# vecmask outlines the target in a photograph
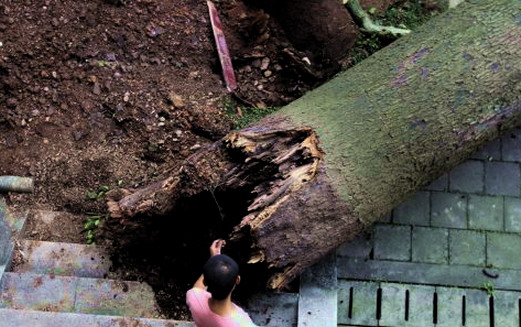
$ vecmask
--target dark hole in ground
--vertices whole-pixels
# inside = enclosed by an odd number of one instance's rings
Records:
[[[162,312],[166,318],[184,320],[191,318],[185,303],[185,294],[201,274],[203,265],[209,257],[209,247],[212,241],[218,238],[226,239],[234,227],[246,213],[246,209],[253,196],[250,190],[239,189],[226,191],[204,192],[178,202],[177,207],[167,216],[141,217],[140,222],[144,222],[141,227],[127,234],[122,230],[112,255],[116,274],[122,279],[134,279],[146,282],[154,288],[156,299]],[[237,242],[228,242],[223,252],[232,257],[239,263],[241,271],[241,283],[235,291],[233,300],[240,304],[245,302],[252,294],[263,290],[267,280],[267,268],[264,264],[247,265],[250,252],[250,240],[245,237]]]

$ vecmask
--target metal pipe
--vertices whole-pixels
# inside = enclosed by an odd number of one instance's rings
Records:
[[[34,188],[33,179],[28,177],[8,176],[0,176],[0,193],[11,192],[32,193]]]

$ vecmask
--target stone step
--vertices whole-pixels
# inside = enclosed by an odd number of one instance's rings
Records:
[[[27,218],[27,212],[19,212],[11,210],[7,205],[5,200],[0,194],[0,221],[4,221],[6,225],[10,228],[10,232],[11,232],[13,236],[18,236],[23,230],[24,225],[25,227],[25,222]]]
[[[16,254],[20,261],[13,269],[14,272],[28,272],[38,274],[50,274],[54,275],[96,278],[103,278],[108,274],[111,263],[105,249],[95,246],[79,244],[27,240],[23,240],[16,250]]]
[[[83,313],[102,315],[154,318],[159,316],[152,288],[148,284],[128,281],[120,281],[104,279],[85,278],[72,276],[63,276],[23,273],[5,273],[0,283],[0,308],[6,308],[45,311]]]
[[[110,316],[69,313],[48,312],[7,309],[0,309],[0,325],[8,327],[47,327],[51,326],[56,327],[149,327],[195,327],[195,324],[190,322],[169,320],[138,318]]]

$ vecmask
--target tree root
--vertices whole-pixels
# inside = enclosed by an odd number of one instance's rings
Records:
[[[359,2],[359,0],[343,0],[343,2],[347,7],[357,22],[362,25],[362,30],[369,33],[376,33],[382,35],[390,35],[398,36],[405,35],[411,33],[411,30],[399,28],[391,26],[384,26],[374,23],[369,14],[364,11]]]

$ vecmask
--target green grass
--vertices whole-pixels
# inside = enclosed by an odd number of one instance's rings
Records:
[[[280,107],[264,107],[266,108],[246,106],[239,104],[237,101],[230,97],[226,97],[222,102],[222,106],[225,108],[226,115],[231,121],[235,129],[241,129],[249,125],[278,110]]]

